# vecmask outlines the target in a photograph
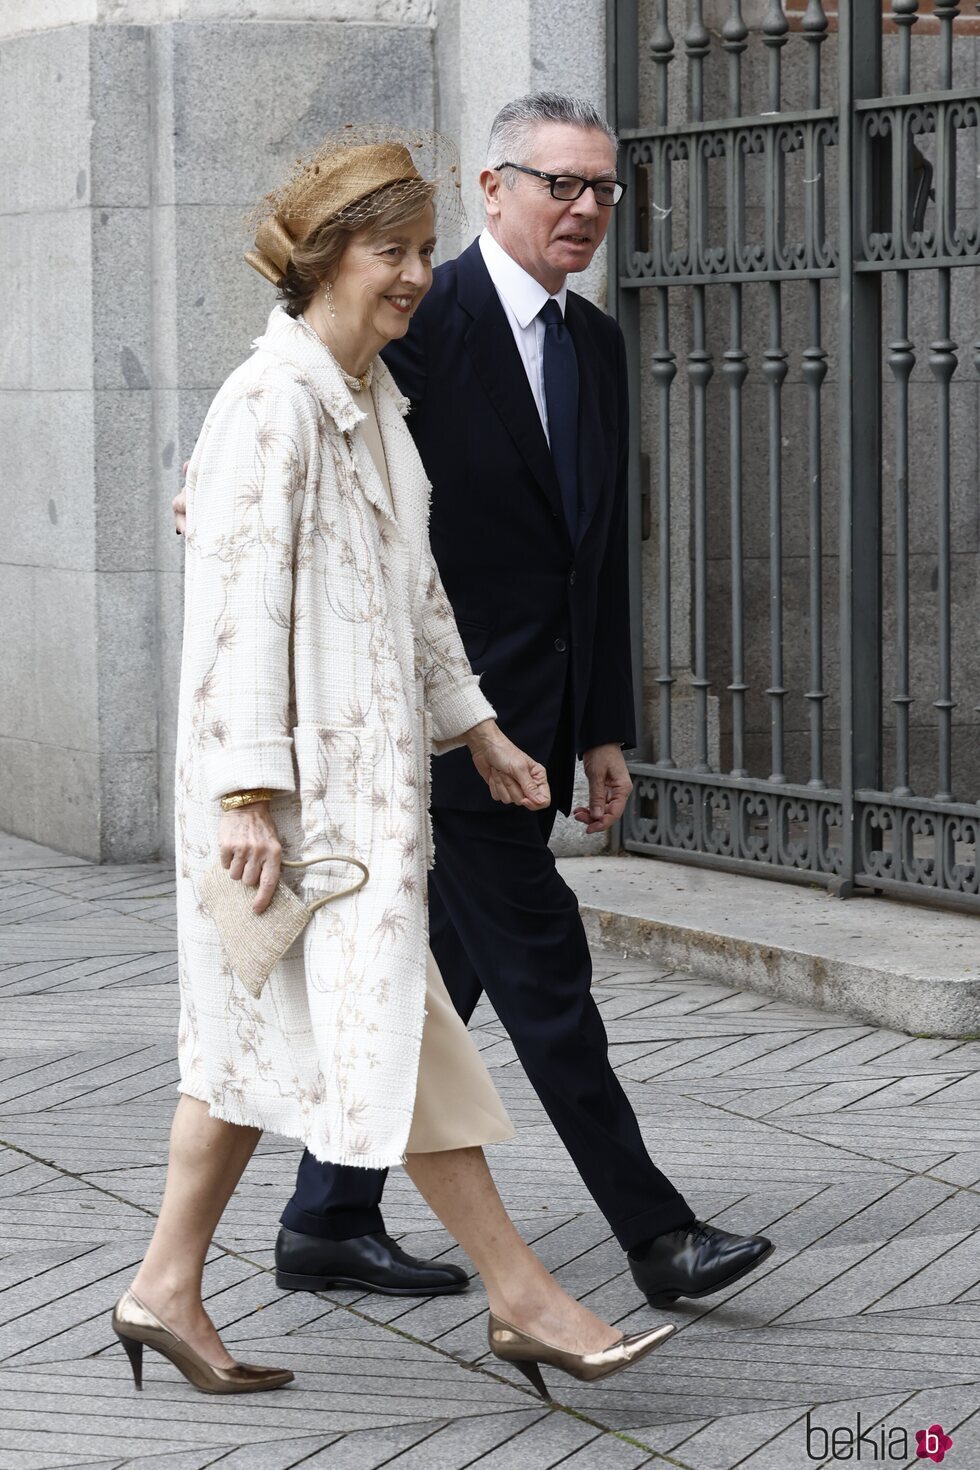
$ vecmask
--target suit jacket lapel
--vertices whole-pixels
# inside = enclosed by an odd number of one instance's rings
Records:
[[[458,258],[459,302],[472,318],[465,341],[478,376],[537,483],[564,524],[559,486],[550,451],[526,374],[508,321],[482,258],[477,241]]]

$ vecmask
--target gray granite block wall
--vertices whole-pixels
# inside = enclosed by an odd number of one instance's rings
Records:
[[[285,24],[184,23],[155,28],[152,39],[153,67],[159,89],[155,136],[155,263],[163,320],[155,332],[153,364],[155,437],[150,457],[159,556],[156,581],[159,840],[162,851],[172,851],[172,779],[181,624],[181,543],[174,537],[169,506],[213,394],[262,331],[274,301],[273,289],[241,260],[250,243],[245,221],[249,210],[282,177],[292,163],[344,122],[382,118],[409,126],[433,127],[435,106],[432,33],[425,25],[366,25],[312,22]]]
[[[0,353],[0,503],[6,531],[0,551],[0,593],[3,632],[0,647],[0,825],[34,838],[49,831],[58,844],[79,853],[97,850],[97,785],[92,776],[97,744],[95,633],[94,400],[92,333],[88,34],[81,28],[7,40],[0,47],[0,166],[0,261],[5,327]]]
[[[243,262],[246,212],[296,158],[336,125],[376,117],[431,127],[434,117],[433,43],[426,7],[402,6],[390,24],[319,21],[66,25],[0,40],[0,263],[6,330],[0,349],[0,509],[8,529],[0,554],[0,828],[98,860],[130,861],[172,850],[172,773],[181,616],[182,544],[174,537],[169,505],[211,397],[263,328],[273,293]]]

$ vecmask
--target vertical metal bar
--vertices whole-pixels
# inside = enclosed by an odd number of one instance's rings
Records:
[[[771,747],[771,781],[785,782],[784,717],[785,690],[783,682],[783,571],[782,522],[782,385],[787,373],[787,355],[782,344],[782,303],[780,282],[771,282],[767,288],[769,299],[769,345],[764,354],[762,372],[769,385],[768,423],[769,433],[769,554],[770,580],[770,686],[766,692],[770,701]]]
[[[810,787],[825,788],[824,755],[823,618],[822,420],[822,386],[827,374],[827,355],[822,346],[822,306],[821,281],[808,282],[809,345],[804,349],[802,370],[808,397],[810,686],[806,693],[809,710],[810,742]],[[823,149],[815,129],[808,131],[807,161],[806,236],[807,259],[815,265],[823,243]],[[827,37],[829,23],[819,0],[810,0],[801,26],[808,45],[808,108],[819,109],[821,97],[821,48]]]
[[[666,127],[668,118],[668,80],[669,68],[674,56],[675,42],[669,26],[669,11],[668,0],[658,0],[654,29],[648,46],[655,68],[655,110],[658,127]],[[632,0],[632,7],[635,12],[637,0]]]
[[[673,769],[675,763],[672,756],[672,697],[671,538],[671,496],[670,407],[671,387],[676,374],[676,357],[670,346],[670,320],[669,287],[655,287],[656,335],[651,367],[658,407],[657,444],[659,575],[658,597],[659,669],[656,679],[659,688],[657,766]],[[668,0],[657,0],[656,20],[649,47],[656,70],[655,99],[656,126],[666,128],[669,114],[668,71],[674,57],[675,42],[669,26]],[[670,211],[669,167],[662,147],[659,154],[661,177],[655,176],[655,205]],[[663,260],[669,247],[669,216],[657,218],[654,228],[663,243],[657,247]]]
[[[695,770],[703,772],[710,770],[708,755],[708,694],[710,683],[707,673],[707,387],[713,373],[713,365],[706,347],[706,287],[696,285],[692,291],[693,343],[688,358],[688,377],[692,386],[693,412],[695,587],[694,606],[694,668],[691,682],[695,697],[696,749]]]
[[[935,704],[938,721],[938,800],[952,800],[952,721],[954,706],[952,691],[951,527],[950,384],[957,367],[956,344],[951,338],[951,271],[941,268],[937,272],[938,339],[929,346],[929,365],[937,384],[938,473],[937,478],[937,543],[938,689]],[[936,230],[938,251],[946,252],[955,223],[956,158],[955,153],[955,131],[949,128],[945,109],[940,103],[936,110]],[[941,28],[937,85],[945,91],[953,86],[953,26],[960,9],[957,0],[936,0],[935,10]]]
[[[747,773],[745,762],[745,698],[747,690],[745,679],[743,493],[742,390],[748,371],[746,353],[743,346],[742,307],[742,285],[730,285],[730,344],[721,370],[729,385],[730,524],[732,679],[729,688],[732,698],[733,761],[731,775],[743,778]]]
[[[956,227],[957,153],[959,130],[950,124],[948,106],[942,102],[935,104],[936,121],[935,128],[935,221],[936,252],[941,255],[953,251]]]
[[[766,286],[769,303],[769,344],[763,356],[762,372],[768,384],[768,411],[770,678],[767,694],[770,703],[771,757],[770,781],[785,782],[783,647],[782,450],[782,385],[787,373],[787,356],[782,343],[782,283],[775,281]],[[766,129],[766,185],[765,210],[767,266],[771,269],[779,269],[784,216],[784,156],[776,130]],[[789,27],[781,0],[770,0],[762,28],[762,39],[769,52],[769,111],[774,114],[781,110],[781,51],[788,38]]]
[[[980,378],[980,340],[974,344],[974,367],[977,377]],[[973,707],[975,713],[980,713],[980,704]],[[977,804],[980,804],[980,799],[978,799]],[[980,856],[978,856],[978,861],[980,861]]]
[[[900,32],[899,51],[899,91],[901,95],[908,95],[911,90],[911,27],[916,23],[919,4],[919,0],[892,0],[893,19]]]
[[[896,636],[895,655],[895,692],[891,700],[895,708],[895,763],[893,792],[900,796],[910,795],[910,714],[912,706],[910,660],[909,441],[909,381],[917,360],[909,333],[909,271],[899,271],[896,276],[896,316],[895,337],[890,346],[888,364],[895,382],[895,601]],[[901,242],[907,225],[909,160],[905,129],[897,115],[893,124],[892,189],[895,212],[892,226]],[[917,19],[919,0],[892,0],[893,17],[899,29],[898,93],[907,96],[911,89],[911,29]]]
[[[745,747],[746,699],[744,601],[743,479],[743,388],[748,372],[748,356],[743,343],[743,293],[741,284],[729,285],[730,332],[728,349],[724,355],[721,371],[728,384],[729,453],[731,646],[731,681],[728,687],[732,701],[732,776],[743,777],[747,774]],[[726,202],[727,224],[727,254],[730,270],[738,269],[738,251],[742,241],[745,171],[744,156],[731,131],[727,138]],[[742,57],[747,48],[749,31],[742,14],[742,0],[730,0],[729,14],[722,28],[722,46],[728,57],[728,106],[730,118],[739,118],[742,108]]]
[[[891,344],[888,363],[895,380],[895,446],[896,504],[895,508],[896,594],[896,686],[892,702],[895,707],[896,749],[894,791],[898,795],[910,795],[910,712],[912,701],[910,689],[909,478],[909,381],[916,359],[909,335],[909,271],[901,271],[896,276],[897,307],[896,338]]]
[[[938,721],[938,788],[936,800],[952,801],[952,722],[955,703],[952,698],[951,526],[950,385],[957,366],[956,343],[951,340],[951,271],[940,268],[937,272],[938,338],[930,345],[929,364],[937,383],[937,411],[938,456],[937,497],[938,533],[937,556],[938,666],[938,698],[933,701]],[[947,110],[941,103],[936,107],[936,227],[937,251],[944,253],[949,250],[956,223],[956,130],[949,128]],[[953,27],[960,8],[956,0],[936,0],[935,9],[940,25],[938,85],[943,91],[953,87]]]
[[[708,754],[707,600],[707,443],[706,390],[714,369],[706,349],[706,306],[704,286],[695,286],[692,291],[692,346],[688,356],[687,373],[692,392],[692,427],[694,514],[694,652],[691,683],[695,704],[695,771],[706,772],[710,769]],[[704,259],[708,241],[707,198],[707,161],[700,138],[691,141],[688,166],[690,258],[698,270]],[[688,25],[684,39],[689,71],[689,118],[696,123],[704,120],[704,63],[710,48],[710,37],[703,20],[703,0],[688,0]]]
[[[940,37],[938,75],[938,87],[942,90],[947,90],[953,87],[953,42],[954,22],[959,13],[959,0],[935,0],[935,12],[940,24]]]
[[[938,717],[938,801],[952,801],[952,719],[955,703],[952,698],[951,526],[950,384],[957,367],[956,343],[951,340],[951,270],[940,268],[937,272],[938,339],[929,346],[929,365],[937,384],[937,433],[938,437],[937,518],[938,698],[933,701]]]
[[[821,46],[827,37],[829,25],[821,0],[809,0],[803,19],[801,28],[806,40],[810,43],[808,55],[808,106],[812,109],[820,108],[821,86]]]
[[[767,128],[766,140],[767,200],[766,211],[768,264],[771,269],[780,269],[785,225],[785,157],[777,132]],[[782,0],[770,0],[769,10],[763,25],[763,42],[769,51],[769,112],[777,115],[782,109],[781,84],[781,52],[788,39],[789,24],[783,9]]]
[[[822,385],[827,373],[827,355],[822,346],[821,305],[821,282],[817,280],[808,283],[809,328],[808,345],[803,354],[803,374],[808,393],[809,482],[809,609],[810,631],[810,687],[806,694],[809,707],[810,741],[811,756],[809,786],[821,788],[825,786],[823,742],[823,708],[826,695],[823,686],[823,574],[822,481]]]
[[[881,95],[881,7],[862,0],[841,0],[839,11],[840,329],[839,359],[840,405],[840,562],[842,873],[837,889],[843,897],[853,891],[853,877],[862,868],[861,829],[854,794],[859,787],[880,788],[881,716],[881,523],[880,492],[881,398],[880,287],[876,272],[855,273],[854,262],[858,241],[856,208],[864,191],[874,187],[874,182],[859,165],[860,123],[853,106],[856,100]]]
[[[730,12],[722,28],[722,46],[728,57],[728,108],[731,119],[741,116],[742,100],[742,53],[746,50],[748,42],[748,30],[742,15],[742,0],[729,0]]]
[[[694,137],[688,143],[688,204],[689,258],[695,271],[703,270],[708,244],[707,195],[708,191],[707,163],[701,138]],[[703,0],[689,0],[689,22],[684,41],[689,73],[688,106],[690,121],[702,122],[704,111],[704,62],[710,48],[710,36],[703,23]]]
[[[708,752],[708,596],[708,383],[715,372],[707,348],[707,302],[702,284],[692,288],[692,347],[688,354],[688,378],[692,394],[693,500],[693,665],[691,683],[695,705],[695,759],[693,769],[705,772],[711,769]],[[689,221],[691,228],[691,260],[702,270],[708,246],[708,159],[700,139],[692,140],[688,161]],[[704,0],[689,0],[688,23],[684,41],[691,84],[688,95],[692,123],[704,120],[704,63],[712,42],[704,23]]]
[[[671,575],[671,497],[670,406],[671,386],[676,373],[676,357],[670,347],[669,287],[656,287],[656,343],[651,365],[658,403],[658,433],[657,456],[658,466],[659,576],[658,626],[660,647],[659,670],[656,681],[659,687],[659,735],[656,764],[670,769],[675,765],[672,756],[672,687],[674,682],[672,670]]]
[[[619,283],[628,232],[623,221],[613,209],[607,244],[608,300],[624,334],[629,388],[629,454],[628,517],[631,645],[631,656],[638,749],[646,755],[647,736],[643,690],[642,487],[640,481],[640,369],[639,292],[621,291]],[[639,126],[639,83],[636,41],[638,30],[638,0],[607,0],[607,110],[615,128]]]
[[[704,113],[704,62],[710,47],[710,36],[703,21],[703,0],[689,0],[689,23],[685,38],[685,49],[689,64],[689,106],[691,121],[702,121]]]
[[[769,112],[774,113],[781,111],[781,50],[788,40],[789,24],[784,11],[782,0],[769,0],[767,13],[762,26],[763,42],[769,49]]]

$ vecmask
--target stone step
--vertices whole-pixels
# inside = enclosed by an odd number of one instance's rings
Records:
[[[685,970],[707,979],[820,1008],[915,1035],[963,1039],[980,1038],[980,918],[882,898],[840,900],[821,887],[799,886],[630,855],[559,858],[558,868],[578,896],[592,947],[653,963],[662,971]]]

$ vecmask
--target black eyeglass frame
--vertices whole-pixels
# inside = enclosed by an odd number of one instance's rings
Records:
[[[597,203],[600,207],[613,208],[620,204],[627,187],[624,181],[617,179],[588,179],[570,173],[554,174],[506,161],[497,166],[497,172],[507,167],[548,182],[550,195],[559,202],[573,202],[582,197],[587,188],[591,188]],[[555,194],[555,187],[560,179],[573,179],[580,183],[581,187],[576,195],[563,198]],[[596,186],[602,184],[619,188],[620,192],[617,198],[607,204],[597,196]]]

